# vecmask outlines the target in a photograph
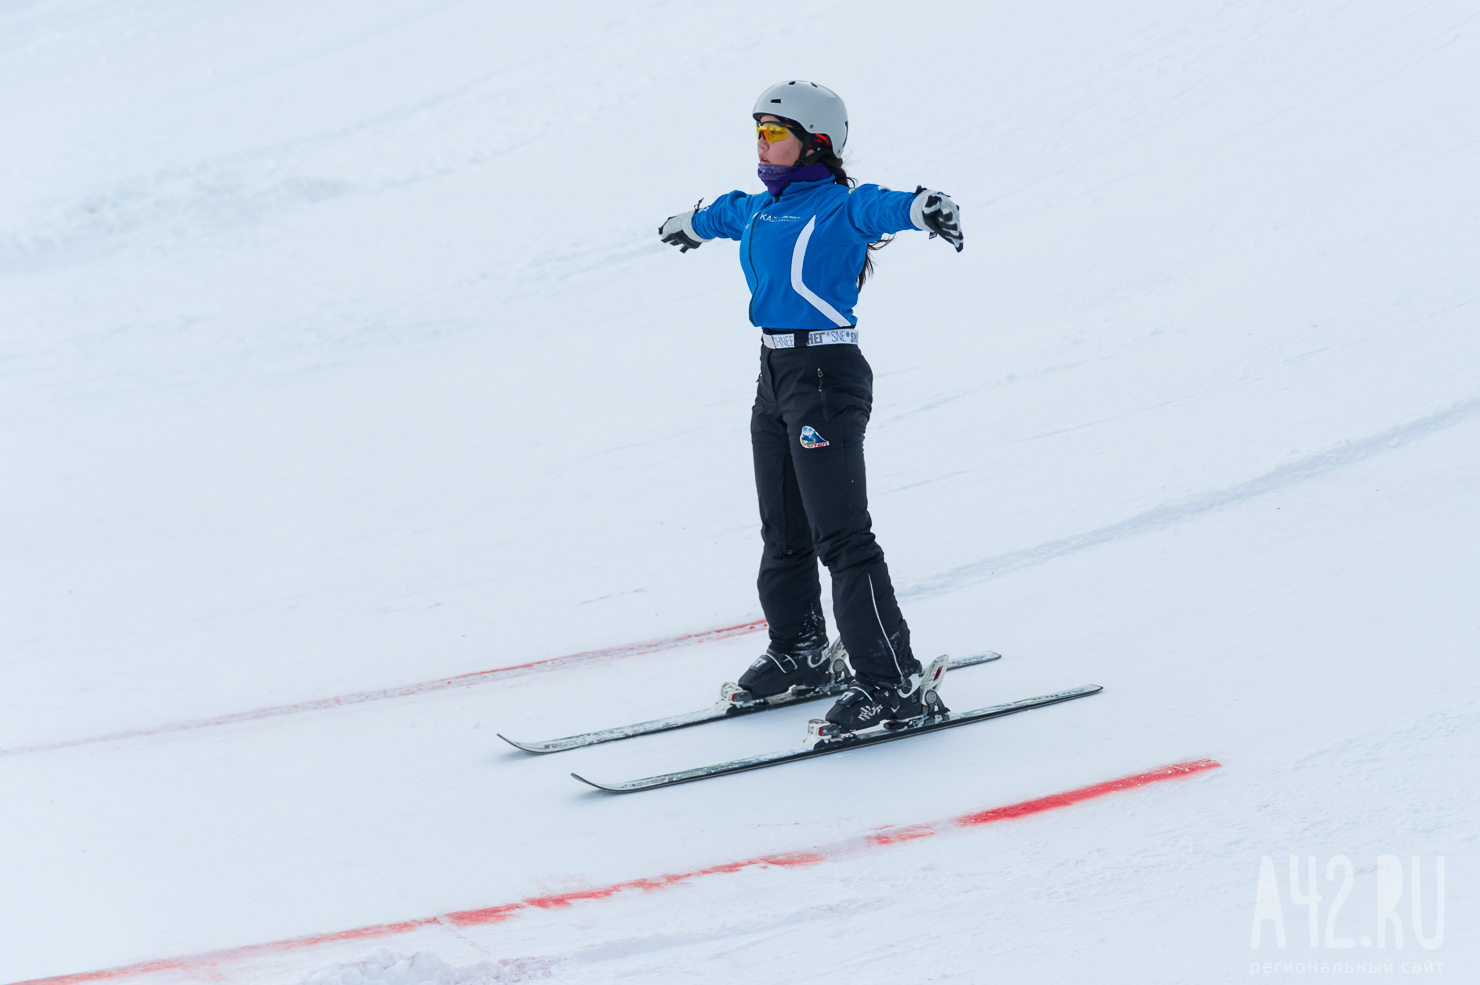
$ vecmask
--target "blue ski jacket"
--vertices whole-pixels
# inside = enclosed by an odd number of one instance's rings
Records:
[[[788,184],[776,198],[765,192],[751,196],[740,190],[730,192],[696,213],[690,222],[701,237],[740,240],[739,258],[751,291],[750,320],[754,326],[784,330],[816,330],[855,325],[853,309],[858,297],[857,277],[864,264],[867,244],[892,233],[913,228],[909,213],[915,194],[892,191],[870,183],[849,189],[830,179]]]

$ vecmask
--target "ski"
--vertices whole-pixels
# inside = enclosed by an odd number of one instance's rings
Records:
[[[722,690],[721,700],[711,708],[645,722],[544,741],[518,741],[499,734],[499,738],[528,753],[543,754],[578,748],[722,720],[840,695],[846,688],[846,683],[839,683],[828,687],[808,690],[800,693],[786,692],[747,706],[733,704],[728,700],[728,690]],[[947,671],[975,666],[1000,659],[1000,653],[988,652],[980,655],[949,661]]]
[[[892,730],[886,728],[837,737],[818,736],[812,745],[678,772],[620,783],[600,783],[572,773],[574,778],[601,790],[614,793],[636,792],[797,761],[973,723],[1075,699],[1100,692],[1103,688],[1097,684],[961,713],[948,712],[941,716],[915,725],[899,726]]]

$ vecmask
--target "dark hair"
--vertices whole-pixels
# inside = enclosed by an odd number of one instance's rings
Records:
[[[847,174],[843,163],[829,148],[823,150],[816,159],[817,163],[822,163],[831,171],[836,183],[848,187],[854,186],[858,183]],[[886,237],[880,240],[869,243],[866,248],[864,264],[857,277],[857,286],[860,291],[869,277],[874,273],[873,252],[882,249],[892,241],[894,237]],[[828,147],[825,142],[820,149]]]

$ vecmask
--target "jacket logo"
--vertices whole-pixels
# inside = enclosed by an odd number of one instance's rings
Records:
[[[775,216],[763,213],[759,213],[758,218],[764,221],[771,222],[781,222],[800,221],[801,216]]]
[[[803,447],[809,449],[824,447],[828,446],[829,442],[824,439],[815,429],[810,426],[804,426],[801,431],[800,436],[800,442]]]

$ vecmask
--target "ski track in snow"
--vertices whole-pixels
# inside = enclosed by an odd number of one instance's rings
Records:
[[[948,593],[957,589],[1081,551],[1197,519],[1206,514],[1278,490],[1285,489],[1404,446],[1474,418],[1480,411],[1480,397],[1459,401],[1429,415],[1361,439],[1346,442],[1280,466],[1250,480],[1177,503],[1162,505],[1113,524],[1070,537],[960,566],[933,578],[914,583],[901,591],[901,597],[920,598]]]
[[[380,689],[212,717],[42,744],[0,749],[0,757],[59,750],[78,746],[146,737],[275,718],[372,702],[463,688],[506,680],[525,673],[550,671],[594,662],[650,653],[753,633],[765,629],[765,620],[759,620],[719,629],[680,635],[642,643],[621,645],[397,687]]]

